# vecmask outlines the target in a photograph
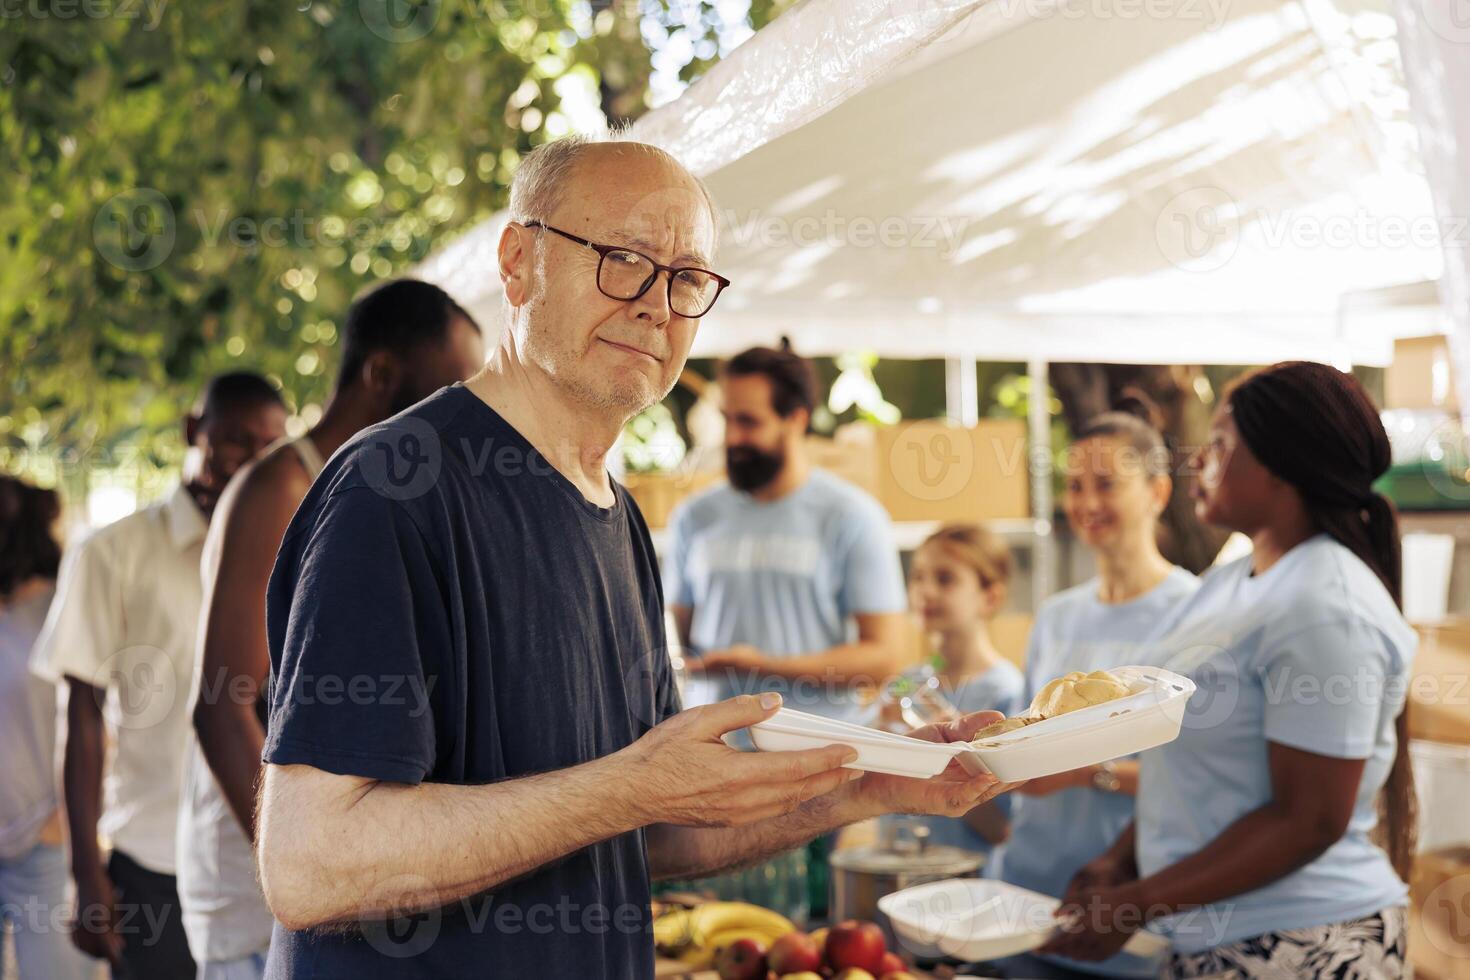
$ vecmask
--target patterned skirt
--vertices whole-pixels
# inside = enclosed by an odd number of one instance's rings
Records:
[[[1361,919],[1310,928],[1275,932],[1191,954],[1174,954],[1162,975],[1170,980],[1205,978],[1212,980],[1296,980],[1303,977],[1318,980],[1398,980],[1405,975],[1406,935],[1406,909],[1392,908]]]

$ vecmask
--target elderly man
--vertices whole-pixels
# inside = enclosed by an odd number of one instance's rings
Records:
[[[346,444],[328,464],[286,530],[266,601],[273,684],[258,828],[261,881],[278,924],[266,974],[271,977],[376,977],[641,978],[653,976],[648,903],[651,876],[698,876],[796,846],[843,823],[894,809],[961,814],[1001,790],[989,776],[915,781],[845,771],[852,750],[838,746],[797,753],[738,753],[720,737],[770,716],[780,698],[742,697],[681,713],[666,654],[659,580],[646,527],[624,490],[608,478],[604,460],[627,419],[667,394],[684,364],[695,330],[726,282],[707,270],[716,235],[714,207],[702,185],[666,154],[645,144],[573,140],[548,143],[525,158],[516,176],[497,260],[510,315],[487,369],[467,384],[446,389]],[[963,738],[988,719],[979,714],[930,738]]]

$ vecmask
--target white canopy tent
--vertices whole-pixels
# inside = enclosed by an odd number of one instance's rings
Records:
[[[709,184],[724,220],[716,267],[735,283],[701,325],[694,356],[721,356],[787,334],[809,356],[867,349],[886,357],[945,357],[952,418],[973,421],[975,360],[1025,360],[1033,377],[1032,441],[1046,442],[1045,367],[1052,360],[1140,363],[1264,363],[1288,357],[1384,365],[1396,336],[1435,331],[1453,319],[1470,335],[1470,314],[1446,299],[1446,319],[1424,305],[1449,256],[1445,293],[1470,296],[1467,251],[1441,248],[1453,226],[1468,189],[1428,191],[1416,137],[1423,134],[1428,170],[1442,183],[1467,170],[1459,148],[1470,145],[1468,32],[1429,0],[805,0],[732,53],[675,101],[640,118],[633,135],[671,151]],[[418,273],[446,288],[488,325],[502,314],[494,251],[505,218],[500,214],[428,258]],[[1053,563],[1044,516],[1019,532],[1037,542],[1032,588],[1048,595]],[[1048,480],[1033,480],[1033,514],[1052,514]],[[1400,60],[1400,39],[1417,85],[1412,109]]]
[[[634,135],[668,148],[708,181],[725,219],[717,267],[735,282],[701,327],[694,355],[721,355],[789,333],[805,354],[871,349],[885,356],[1172,363],[1258,363],[1292,356],[1384,365],[1395,333],[1417,329],[1402,318],[1347,318],[1339,310],[1343,293],[1438,277],[1443,260],[1431,197],[1419,166],[1389,0],[807,0],[746,42],[674,102],[641,118]],[[421,269],[490,323],[500,315],[494,251],[503,216],[475,228],[430,258]]]

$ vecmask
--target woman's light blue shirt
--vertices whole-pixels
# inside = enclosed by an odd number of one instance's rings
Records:
[[[1098,598],[1099,582],[1094,579],[1057,594],[1042,605],[1031,633],[1026,660],[1026,704],[1051,679],[1073,671],[1090,671],[1130,665],[1152,665],[1159,654],[1158,641],[1182,603],[1199,588],[1199,580],[1185,569],[1175,568],[1158,586],[1125,603],[1104,603]],[[1040,893],[1060,897],[1078,868],[1107,850],[1134,817],[1133,796],[1081,787],[1062,790],[1045,796],[1014,795],[1010,840],[995,853],[988,875]],[[1079,969],[1110,976],[1152,976],[1157,968],[1125,954],[1097,964],[1066,963]]]
[[[1139,873],[1149,876],[1203,849],[1232,823],[1273,800],[1267,744],[1274,743],[1333,758],[1367,760],[1346,834],[1309,864],[1265,886],[1192,913],[1159,921],[1180,952],[1193,952],[1271,932],[1343,922],[1407,903],[1407,887],[1396,875],[1384,851],[1369,841],[1377,822],[1376,801],[1396,754],[1395,720],[1403,708],[1416,636],[1373,571],[1342,544],[1322,534],[1292,549],[1263,574],[1254,577],[1249,556],[1209,572],[1164,642],[1164,666],[1196,681],[1179,739],[1142,755],[1136,831]]]

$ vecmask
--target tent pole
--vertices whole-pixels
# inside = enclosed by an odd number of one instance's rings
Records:
[[[1049,365],[1045,359],[1028,360],[1028,456],[1031,502],[1035,537],[1032,552],[1032,573],[1033,613],[1040,607],[1041,602],[1052,594],[1056,577],[1056,551],[1051,522],[1054,509],[1050,452],[1050,408]]]
[[[979,418],[977,360],[973,355],[946,358],[946,414],[951,421],[967,427],[977,425]]]

